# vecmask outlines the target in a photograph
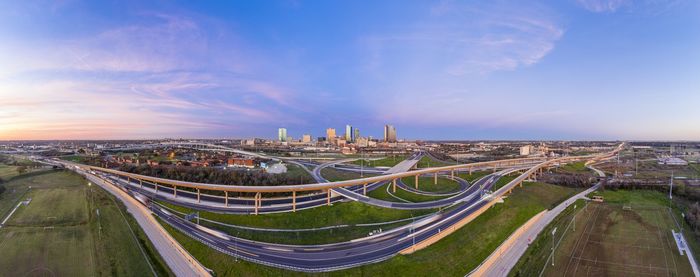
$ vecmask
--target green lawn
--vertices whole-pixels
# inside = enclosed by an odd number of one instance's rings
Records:
[[[397,202],[404,202],[389,194],[386,190],[387,186],[391,186],[391,183],[388,183],[381,186],[373,190],[368,192],[367,195],[369,197],[386,201]],[[398,187],[396,191],[400,190]]]
[[[308,180],[313,180],[312,176],[304,169],[298,165],[294,164],[286,163],[287,168],[287,172],[284,174],[293,180],[299,180],[298,184],[302,184],[308,182],[310,181]]]
[[[322,274],[329,276],[462,276],[474,268],[517,228],[536,214],[543,210],[575,193],[573,189],[538,183],[534,183],[515,190],[502,204],[498,204],[490,209],[473,221],[454,233],[427,248],[410,255],[399,255],[387,261],[351,269]],[[233,257],[218,252],[184,235],[164,224],[178,241],[205,266],[214,270],[218,276],[298,276],[307,274],[291,272],[247,262],[240,260],[236,262]]]
[[[422,202],[438,200],[450,196],[436,196],[422,195],[411,192],[404,190],[397,186],[395,193],[391,188],[392,185],[390,181],[388,184],[383,185],[372,191],[368,192],[368,196],[374,198],[387,201],[394,202],[406,202],[401,200],[402,199],[411,202]],[[391,193],[390,194],[386,191],[388,186]],[[390,195],[392,194],[397,197]]]
[[[585,167],[585,160],[580,162],[569,163],[559,167],[558,171],[559,170],[574,173],[581,173],[590,172],[590,170]]]
[[[393,155],[377,160],[365,160],[364,162],[364,166],[373,167],[392,167],[406,159],[409,156],[405,155]],[[360,165],[362,164],[361,160],[357,160],[350,163]]]
[[[466,173],[461,173],[455,175],[458,177],[464,179],[471,183],[472,183],[483,177],[493,173],[491,170],[484,170],[482,171],[473,171],[472,174]]]
[[[438,177],[436,185],[434,181],[434,177],[430,176],[431,177],[426,176],[418,178],[418,190],[430,192],[443,193],[454,192],[458,191],[460,187],[459,183],[453,180],[448,179],[444,177]],[[415,177],[404,177],[402,179],[403,183],[410,187],[415,188]]]
[[[0,231],[0,247],[4,255],[0,255],[0,267],[7,276],[45,276],[144,276],[153,275],[149,261],[154,264],[155,271],[162,275],[170,274],[162,260],[146,240],[143,233],[119,204],[113,200],[112,196],[95,185],[91,186],[81,176],[65,170],[50,171],[30,173],[16,177],[5,185],[13,192],[0,200],[2,207],[14,207],[17,202],[31,197],[32,201],[26,206],[21,206]],[[134,228],[135,236],[130,230]],[[142,253],[141,246],[146,247]]]

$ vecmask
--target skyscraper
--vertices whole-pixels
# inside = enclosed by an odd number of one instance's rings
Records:
[[[395,142],[397,141],[396,130],[394,126],[390,125],[385,125],[384,130],[384,141],[387,142]]]
[[[360,137],[360,132],[359,128],[354,128],[353,141],[354,142],[356,142]]]
[[[278,140],[281,142],[286,142],[287,140],[287,132],[286,128],[279,128],[278,131]]]
[[[302,142],[305,143],[307,143],[311,142],[312,138],[311,139],[311,135],[307,134],[304,134],[302,138]]]
[[[336,136],[336,130],[333,128],[327,128],[326,133],[326,137],[327,141],[332,142],[335,140]]]
[[[354,134],[353,133],[353,127],[350,125],[346,125],[345,130],[345,139],[348,143],[353,141]]]

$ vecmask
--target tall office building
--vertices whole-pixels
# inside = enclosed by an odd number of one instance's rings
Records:
[[[356,142],[359,138],[360,140],[360,132],[359,128],[354,128],[354,133],[353,142]]]
[[[286,142],[287,140],[287,132],[286,128],[279,128],[278,131],[278,140],[281,142]]]
[[[353,141],[354,134],[353,133],[353,127],[350,125],[346,125],[345,130],[345,134],[344,134],[346,142],[348,142],[348,143]]]
[[[327,141],[332,142],[335,140],[336,136],[336,130],[333,128],[327,128],[326,133],[326,137]]]
[[[387,142],[395,142],[397,141],[396,130],[394,126],[390,125],[385,125],[384,130],[384,141]]]
[[[304,143],[308,143],[312,141],[311,135],[307,134],[304,134],[302,138],[302,142]]]

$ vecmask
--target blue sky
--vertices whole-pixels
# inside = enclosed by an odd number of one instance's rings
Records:
[[[700,2],[687,0],[571,0],[567,1],[283,1],[4,1],[0,8],[0,139],[150,138],[167,137],[207,138],[240,137],[276,137],[277,127],[287,127],[289,134],[297,138],[306,132],[320,137],[329,126],[341,130],[346,123],[360,128],[363,135],[381,136],[384,123],[396,125],[400,139],[700,139],[700,19]]]

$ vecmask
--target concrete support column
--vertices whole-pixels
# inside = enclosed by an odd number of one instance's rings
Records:
[[[367,195],[367,184],[366,182],[363,186],[363,195]]]
[[[435,172],[434,175],[434,185],[437,185],[438,179],[437,181],[438,173],[439,172]]]
[[[418,186],[419,182],[419,174],[418,174],[416,175],[415,176],[415,182],[414,186],[415,184],[415,189],[418,189],[419,185]]]
[[[225,206],[228,207],[228,199],[229,201],[228,196],[228,191],[225,191]]]
[[[394,179],[392,180],[393,186],[392,184],[393,189],[392,189],[395,194],[396,190],[396,179]]]
[[[497,170],[496,171],[497,167],[495,163],[494,162],[493,168],[493,172],[496,172]]]
[[[200,203],[200,190],[201,189],[197,188],[197,203]]]
[[[261,195],[259,191],[255,196],[254,207],[255,211],[255,215],[258,215],[259,206],[260,202]]]
[[[177,187],[173,185],[173,192],[174,198],[177,198]]]
[[[127,182],[130,186],[131,180],[130,182],[130,178],[131,177],[127,176]]]
[[[473,167],[469,167],[469,175],[473,175],[472,174]]]
[[[158,184],[154,182],[153,181],[155,192],[156,196],[158,192]]]
[[[143,182],[140,178],[139,180],[140,188],[143,188]]]
[[[454,170],[451,170],[451,178],[454,179]]]
[[[331,189],[327,189],[327,205],[330,206],[331,200]]]
[[[296,210],[296,191],[291,192],[293,193],[292,196],[293,202],[292,204],[293,208],[293,212],[297,211]]]

